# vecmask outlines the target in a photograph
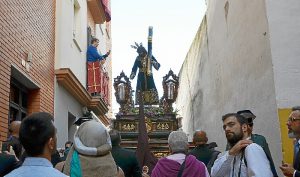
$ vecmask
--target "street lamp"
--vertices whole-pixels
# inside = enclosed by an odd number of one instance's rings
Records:
[[[162,82],[164,93],[161,105],[163,106],[165,112],[167,113],[171,113],[173,110],[172,104],[175,102],[178,94],[179,81],[179,77],[174,74],[172,70],[171,69],[167,75],[163,77],[163,82]]]
[[[129,79],[125,74],[123,71],[122,71],[118,77],[114,78],[114,84],[113,84],[115,91],[116,101],[120,104],[119,113],[122,114],[127,114],[132,106],[132,92],[131,83]]]

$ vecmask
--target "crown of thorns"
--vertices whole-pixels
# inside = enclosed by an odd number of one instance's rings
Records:
[[[135,45],[131,45],[132,48],[137,49],[137,52],[139,55],[143,53],[147,53],[147,50],[143,47],[142,43],[138,44],[139,43],[135,42]]]
[[[135,45],[131,45],[132,48],[137,49],[143,47],[142,43],[138,44],[139,43],[135,42]]]

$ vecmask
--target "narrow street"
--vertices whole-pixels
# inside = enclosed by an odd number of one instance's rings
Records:
[[[299,65],[300,27],[300,3],[296,0],[274,2],[269,0],[252,1],[214,0],[158,1],[134,0],[130,1],[90,0],[45,0],[41,2],[37,0],[0,0],[0,176],[19,174],[33,176],[45,175],[68,176],[103,176],[174,177],[179,176],[200,177],[255,177],[300,176],[300,155],[299,150],[300,128],[300,69]],[[36,168],[34,164],[43,164],[48,170]]]

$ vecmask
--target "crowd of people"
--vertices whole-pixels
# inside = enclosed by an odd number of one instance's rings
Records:
[[[72,141],[66,141],[64,150],[57,151],[57,144],[56,129],[54,125],[54,119],[51,114],[43,112],[33,113],[21,121],[15,121],[10,124],[9,129],[10,135],[6,142],[1,142],[0,165],[0,176],[11,177],[26,176],[61,177],[65,176],[78,177],[161,177],[263,177],[277,177],[278,175],[266,140],[264,136],[252,133],[253,129],[253,121],[256,116],[249,110],[243,110],[236,113],[229,113],[222,116],[223,128],[228,143],[225,152],[220,152],[214,149],[216,145],[208,144],[208,139],[205,131],[195,131],[193,137],[194,148],[190,150],[187,133],[180,131],[175,131],[171,132],[168,138],[168,143],[170,151],[169,155],[158,160],[150,175],[146,166],[141,168],[134,151],[128,150],[120,146],[121,142],[121,138],[120,133],[116,130],[108,130],[99,122],[92,120],[82,123],[77,130]],[[300,155],[299,151],[300,135],[300,107],[293,107],[292,111],[287,121],[287,125],[290,137],[295,139],[294,164],[288,164],[283,162],[280,168],[283,174],[288,177],[300,177]]]

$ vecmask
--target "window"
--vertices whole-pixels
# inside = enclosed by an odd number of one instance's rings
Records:
[[[103,28],[101,24],[100,23],[99,27],[102,37],[104,34],[103,29],[101,28]]]
[[[74,5],[73,3],[74,8],[73,21],[73,38],[75,38],[79,35],[80,29],[80,17],[79,13],[80,9],[80,4],[79,6],[78,0],[74,0]]]
[[[90,28],[88,25],[87,32],[87,46],[91,45],[91,41],[93,37],[92,34],[91,26]]]
[[[28,89],[23,85],[13,78],[11,79],[10,92],[9,113],[9,123],[16,120],[20,120],[20,121],[25,117],[27,116],[28,100]]]
[[[73,40],[80,52],[82,52],[81,43],[81,36],[82,38],[81,34],[82,33],[81,26],[81,16],[80,11],[81,13],[80,8],[81,8],[80,1],[81,0],[74,0],[73,9],[74,14],[73,15]]]

